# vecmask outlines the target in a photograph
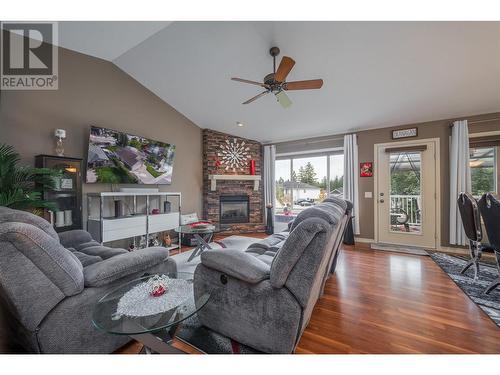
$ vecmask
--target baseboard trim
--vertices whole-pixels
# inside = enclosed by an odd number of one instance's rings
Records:
[[[370,244],[370,248],[375,250],[397,252],[408,254],[417,255],[422,255],[427,256],[428,254],[424,248],[414,247],[407,245],[396,245],[390,244],[376,243],[374,239],[365,238],[359,237],[355,237],[355,242],[362,243],[366,243]],[[436,249],[428,249],[429,251],[434,252],[440,252],[447,253],[452,255],[469,256],[469,251],[467,248],[453,247],[444,246],[440,246]],[[487,259],[495,260],[495,255],[490,253],[484,253],[483,251],[482,256]]]
[[[372,243],[370,247],[375,250],[395,252],[407,254],[424,256],[428,256],[427,251],[423,248],[405,245],[388,244],[382,243]]]
[[[355,242],[364,243],[372,243],[376,241],[374,239],[370,239],[366,238],[358,237],[355,236]]]
[[[440,252],[442,252],[447,254],[463,256],[468,257],[470,257],[469,249],[466,248],[456,247],[441,246],[435,251]],[[492,260],[494,263],[496,259],[495,254],[487,252],[483,252],[482,255],[482,259],[485,259]]]
[[[440,246],[437,250],[437,251],[445,253],[455,254],[464,255],[469,255],[469,250],[465,248],[455,247],[444,246]]]

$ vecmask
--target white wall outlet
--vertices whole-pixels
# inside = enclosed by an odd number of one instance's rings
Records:
[[[373,196],[372,192],[365,192],[364,195],[365,198],[369,198],[369,199],[373,198]]]

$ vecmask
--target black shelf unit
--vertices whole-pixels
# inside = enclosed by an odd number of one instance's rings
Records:
[[[35,166],[38,168],[46,168],[59,169],[62,173],[62,177],[57,183],[56,189],[48,189],[43,192],[43,198],[47,200],[54,201],[57,205],[60,211],[72,210],[72,225],[57,226],[54,213],[54,227],[57,232],[62,232],[75,229],[82,229],[82,180],[83,160],[79,158],[64,157],[49,155],[37,155],[35,158]],[[47,210],[45,217],[50,220],[50,214]]]

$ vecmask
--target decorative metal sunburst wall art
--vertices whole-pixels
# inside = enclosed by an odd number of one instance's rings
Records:
[[[227,171],[231,169],[234,173],[235,171],[244,169],[247,165],[248,158],[250,160],[249,147],[245,147],[245,141],[238,142],[236,138],[233,138],[232,142],[228,139],[221,145],[218,153],[217,153],[224,168]]]

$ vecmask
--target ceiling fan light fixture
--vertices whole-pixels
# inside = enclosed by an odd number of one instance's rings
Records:
[[[283,108],[287,108],[291,106],[292,102],[291,101],[284,91],[280,91],[275,94],[275,95],[279,103]]]

